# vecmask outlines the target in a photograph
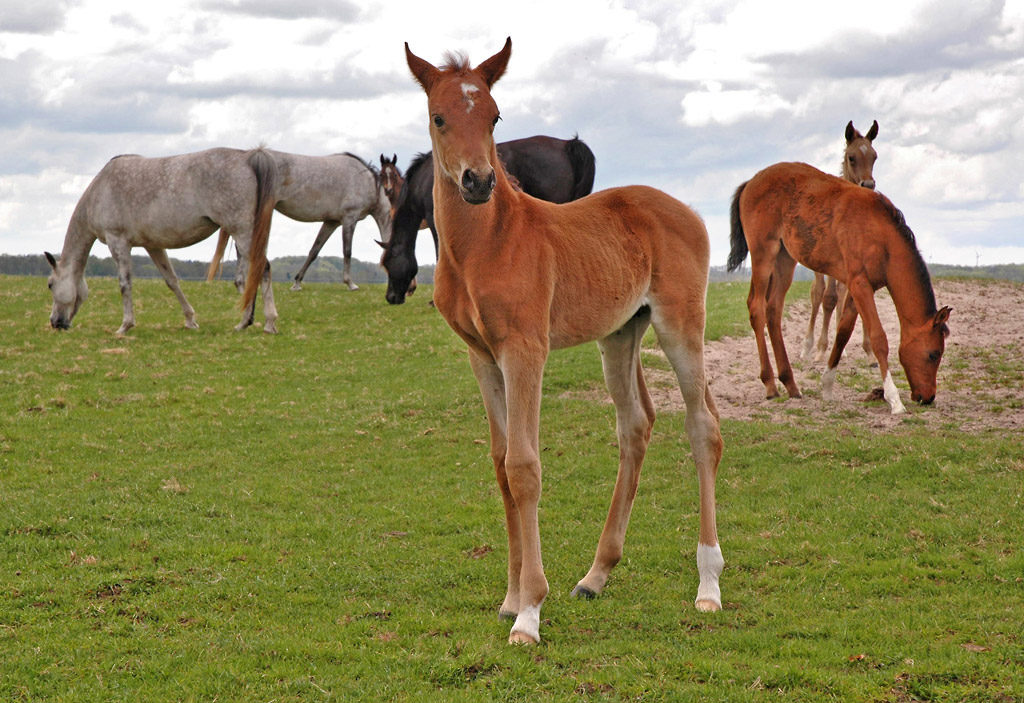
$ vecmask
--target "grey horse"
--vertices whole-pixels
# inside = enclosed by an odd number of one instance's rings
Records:
[[[250,150],[216,148],[194,153],[159,158],[125,155],[112,158],[86,188],[72,215],[59,260],[47,251],[45,255],[53,270],[48,282],[54,302],[49,322],[54,329],[67,329],[89,292],[83,273],[89,253],[96,239],[106,243],[117,266],[123,306],[123,320],[116,333],[121,336],[135,325],[132,295],[131,248],[137,246],[144,247],[181,304],[187,328],[197,328],[194,310],[184,296],[165,250],[190,246],[221,230],[223,236],[233,237],[240,252],[248,252],[253,233],[270,227],[277,182],[277,164],[265,148]],[[276,313],[267,265],[262,283],[266,332],[276,332]],[[253,323],[254,304],[248,306],[237,329],[243,329]],[[236,282],[244,281],[245,271],[238,271]]]
[[[386,244],[390,240],[392,228],[391,202],[378,169],[359,157],[349,153],[320,156],[309,156],[268,150],[276,164],[279,177],[275,209],[289,218],[302,222],[319,222],[323,223],[304,263],[295,276],[292,290],[301,290],[301,283],[307,270],[319,254],[323,246],[338,227],[342,226],[344,262],[343,280],[350,290],[358,290],[350,275],[352,242],[356,224],[367,216],[372,216],[378,227],[382,241]],[[222,232],[210,270],[210,277],[215,276],[227,244],[227,237]],[[239,264],[247,260],[248,252],[238,251]]]

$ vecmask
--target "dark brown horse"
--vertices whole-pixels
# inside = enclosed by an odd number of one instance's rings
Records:
[[[816,362],[824,361],[827,353],[830,323],[832,315],[840,301],[846,302],[848,295],[847,287],[836,280],[821,273],[815,272],[810,294],[811,300],[811,312],[801,357],[806,359],[815,345],[815,322],[820,307],[822,314],[822,324],[816,347],[818,351],[815,357]],[[866,135],[861,135],[850,120],[845,129],[845,145],[842,168],[842,177],[851,182],[873,190],[875,186],[873,168],[877,155],[872,143],[878,132],[878,124],[875,120]],[[870,339],[863,325],[862,347],[866,355],[871,355]]]
[[[581,198],[591,192],[595,175],[595,158],[589,147],[577,137],[567,140],[540,135],[497,144],[498,157],[507,171],[516,181],[520,189],[530,195],[553,203],[563,203]],[[391,242],[381,244],[384,249],[380,263],[388,273],[386,297],[389,303],[400,304],[415,288],[415,278],[418,268],[415,256],[415,245],[419,229],[429,227],[433,236],[437,254],[438,237],[435,225],[433,197],[434,173],[432,151],[417,156],[406,171],[406,178],[395,209]]]
[[[936,377],[948,330],[949,307],[937,309],[928,271],[902,214],[882,195],[801,163],[782,163],[768,167],[738,188],[732,202],[731,250],[727,269],[736,270],[749,252],[751,256],[751,280],[748,307],[760,358],[761,376],[769,398],[779,395],[764,336],[766,324],[778,366],[778,375],[791,397],[800,397],[783,341],[781,324],[784,300],[797,262],[847,284],[854,305],[846,305],[838,324],[835,343],[823,379],[823,400],[831,400],[835,371],[859,313],[868,332],[883,380],[884,396],[894,414],[905,412],[888,366],[888,342],[874,303],[874,292],[884,286],[889,290],[900,322],[899,357],[911,388],[911,399],[929,405],[936,398]]]

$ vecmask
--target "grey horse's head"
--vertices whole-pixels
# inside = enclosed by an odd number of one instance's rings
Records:
[[[50,325],[55,329],[69,329],[73,318],[81,305],[88,296],[88,289],[84,276],[84,272],[80,275],[73,275],[69,266],[62,266],[50,252],[45,252],[45,256],[51,267],[52,271],[48,279],[48,285],[53,298],[53,305],[50,317]]]

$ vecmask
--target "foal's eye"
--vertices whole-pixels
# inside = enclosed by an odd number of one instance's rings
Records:
[[[928,357],[930,361],[934,363],[939,361],[941,357],[941,352],[937,351],[938,350],[934,350],[929,353]]]
[[[434,115],[433,120],[434,126],[440,129],[444,127],[445,123],[444,118],[439,115]]]

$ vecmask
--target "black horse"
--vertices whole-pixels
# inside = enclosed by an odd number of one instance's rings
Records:
[[[588,195],[592,191],[595,172],[595,157],[590,148],[577,137],[567,140],[538,135],[497,144],[497,151],[507,173],[513,176],[523,191],[537,198],[556,203],[568,202]],[[392,236],[388,244],[383,244],[384,252],[380,263],[388,272],[387,301],[392,304],[402,304],[418,269],[415,253],[416,236],[424,220],[433,235],[436,256],[438,241],[433,215],[432,194],[434,175],[431,151],[416,157],[410,165],[395,207]]]

